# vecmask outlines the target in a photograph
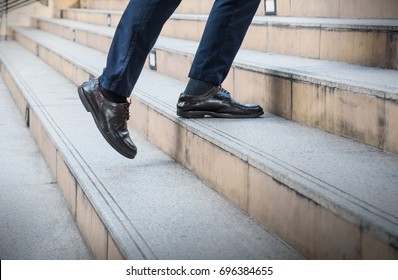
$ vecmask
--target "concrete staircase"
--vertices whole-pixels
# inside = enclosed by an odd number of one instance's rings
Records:
[[[31,27],[9,26],[14,41],[0,43],[1,72],[23,114],[29,113],[31,130],[50,168],[55,175],[83,235],[96,258],[227,258],[249,258],[374,259],[398,259],[398,78],[398,20],[394,20],[398,12],[397,3],[386,0],[368,11],[360,5],[348,10],[338,1],[319,1],[310,6],[300,1],[277,1],[277,17],[266,16],[263,3],[259,9],[240,52],[224,85],[239,100],[259,103],[268,111],[263,118],[252,120],[182,119],[175,116],[175,103],[187,80],[186,76],[212,1],[185,0],[166,25],[153,51],[156,61],[156,70],[145,69],[132,96],[132,114],[130,126],[139,149],[138,158],[131,162],[120,158],[100,137],[77,97],[76,85],[101,73],[112,36],[126,1],[99,1],[80,1],[80,9],[62,9],[59,18],[31,17]],[[345,6],[365,4],[376,1],[345,1]],[[386,18],[377,15],[377,9],[381,9]]]
[[[60,190],[41,155],[40,152],[16,106],[1,77],[0,78],[0,190],[1,194],[0,219],[0,260],[71,260],[90,259],[91,255],[67,206]]]

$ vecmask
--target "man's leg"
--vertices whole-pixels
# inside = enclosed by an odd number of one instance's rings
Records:
[[[129,118],[129,104],[127,101],[140,74],[149,52],[151,50],[159,35],[163,25],[179,4],[181,0],[131,0],[123,14],[114,36],[107,59],[107,65],[102,74],[97,80],[93,80],[83,83],[78,89],[79,96],[86,110],[91,113],[98,128],[105,139],[114,149],[127,158],[134,158],[137,152],[137,148],[131,139],[129,133],[127,126],[127,121]]]
[[[148,54],[154,45],[166,20],[170,17],[181,1],[182,0],[131,0],[128,5],[123,15],[115,33],[107,58],[107,65],[99,79],[100,86],[121,96],[129,97],[141,72]]]
[[[190,79],[184,92],[180,97],[177,104],[177,115],[184,117],[203,117],[206,115],[217,117],[239,118],[246,117],[257,117],[263,114],[262,108],[257,105],[252,105],[240,104],[231,98],[229,93],[220,87],[227,75],[234,59],[241,45],[248,28],[259,5],[260,0],[216,0],[210,14],[189,74]]]
[[[240,47],[261,0],[216,0],[210,14],[198,49],[195,56],[189,75],[190,78],[214,83],[219,85],[223,82],[227,75],[234,59]]]

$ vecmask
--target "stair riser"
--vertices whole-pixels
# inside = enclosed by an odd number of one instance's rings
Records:
[[[89,32],[82,31],[77,29],[72,29],[69,27],[55,24],[39,20],[33,19],[31,21],[32,25],[42,30],[50,33],[55,34],[61,37],[87,46],[104,52],[108,52],[110,44],[111,44],[112,38]]]
[[[381,0],[377,1],[371,0],[321,0],[323,1],[315,0],[276,0],[277,12],[278,16],[309,17],[345,18],[398,18],[398,3],[394,0]]]
[[[310,258],[338,258],[397,258],[397,251],[388,246],[388,237],[381,236],[382,242],[365,232],[361,223],[355,219],[350,221],[336,214],[327,208],[300,194],[293,190],[288,179],[279,178],[280,175],[256,162],[239,156],[219,146],[199,133],[178,124],[178,119],[170,119],[160,112],[151,107],[138,97],[133,96],[133,105],[134,117],[130,119],[130,124],[134,129],[185,166],[199,177],[266,226],[284,240],[306,256]],[[61,72],[68,68],[63,74],[78,85],[92,75],[95,76],[99,74],[86,72],[82,75],[86,70],[79,70],[77,65],[64,66],[70,63],[59,55],[41,47],[36,47],[34,42],[19,40],[31,50],[39,50],[39,56],[51,65],[59,66],[57,70]],[[293,205],[288,210],[282,205]],[[215,174],[214,170],[221,170]],[[380,255],[373,255],[375,251]]]
[[[58,25],[43,21],[39,20],[31,19],[31,26],[33,26],[44,31],[50,32],[54,34],[56,34],[61,37],[70,40],[74,40],[75,34],[74,36],[75,31],[70,28],[66,26]]]
[[[367,30],[344,27],[340,28],[327,26],[323,27],[318,26],[312,27],[289,26],[273,23],[269,25],[261,24],[252,24],[248,31],[241,48],[259,51],[271,52],[289,55],[327,60],[339,61],[356,64],[379,67],[398,69],[398,31]],[[165,25],[162,31],[162,35],[168,37],[199,41],[202,35],[206,22],[202,19],[193,20],[175,18],[171,18]],[[106,25],[115,27],[120,19],[120,15],[114,14],[99,14],[97,18],[95,14],[82,11],[64,11],[64,17],[69,19],[82,21],[94,24]]]
[[[334,84],[327,85],[322,81],[313,81],[300,77],[273,72],[265,73],[254,70],[249,67],[235,63],[223,85],[233,93],[235,98],[244,102],[257,103],[263,106],[265,110],[283,117],[365,143],[398,154],[398,125],[395,120],[398,110],[398,103],[387,99],[362,94],[357,91]],[[158,48],[156,51],[157,71],[179,80],[186,81],[189,70],[193,60],[193,55],[178,53]],[[76,42],[107,52],[112,39],[83,31],[75,30]],[[58,25],[44,23],[43,27],[47,31],[56,34],[60,30]],[[66,38],[73,38],[72,31],[68,31],[71,35],[61,28],[60,33]],[[179,65],[179,67],[170,67],[170,65]],[[40,22],[38,26],[43,26]]]
[[[29,105],[29,128],[38,146],[41,153],[58,184],[67,204],[92,255],[96,259],[104,259],[121,260],[123,257],[118,248],[115,242],[91,204],[68,167],[63,156],[55,145],[50,135],[43,124],[40,111],[40,105],[36,105],[34,101],[25,99],[26,89],[19,86],[18,81],[18,77],[14,77],[5,65],[1,63],[1,74],[15,101],[22,116],[25,115],[26,106]]]
[[[128,1],[124,0],[111,0],[113,1],[105,0],[80,0],[80,7],[84,8],[102,10],[120,10],[118,11],[124,10],[127,5]],[[215,0],[209,0],[191,1],[183,0],[180,4],[176,11],[178,13],[183,13],[204,14],[208,14],[212,7]],[[259,6],[257,13],[259,15],[264,15],[265,13],[264,4],[264,0],[262,0]]]
[[[176,11],[177,13],[196,14],[208,14],[210,11],[214,2],[214,0],[204,0],[202,1],[182,1]]]
[[[176,13],[187,14],[209,14],[213,5],[214,1],[215,0],[186,1],[183,0],[179,6],[176,11]],[[261,0],[259,7],[256,13],[256,15],[265,15],[265,9],[264,0]]]
[[[398,32],[390,32],[373,30],[373,31],[337,28],[333,29],[317,27],[312,28],[281,25],[266,25],[252,24],[248,31],[242,46],[245,49],[283,54],[303,57],[345,62],[350,63],[371,66],[398,69],[398,64],[396,59],[398,50],[396,44],[398,37]],[[199,41],[203,32],[205,24],[205,20],[193,20],[171,19],[165,25],[162,31],[162,36]]]
[[[397,2],[394,0],[381,0],[377,1],[371,0],[364,0],[360,1],[354,0],[292,0],[276,0],[276,10],[278,16],[309,17],[344,18],[398,18],[398,13]],[[177,10],[178,13],[196,14],[208,14],[215,0],[183,0]],[[110,1],[104,0],[81,0],[81,7],[92,9],[119,10],[124,10],[128,1],[122,0],[114,0]],[[265,15],[264,0],[262,0],[257,14],[261,15]]]
[[[130,0],[80,0],[80,7],[83,8],[91,9],[106,10],[124,10],[127,5],[129,1]]]
[[[83,10],[78,11],[76,10],[69,10],[67,9],[62,11],[61,19],[62,18],[63,18],[71,20],[75,20],[81,22],[105,26],[110,26],[115,27],[117,26],[119,22],[121,17],[121,13],[116,11],[107,13],[101,12],[97,12],[95,13]]]

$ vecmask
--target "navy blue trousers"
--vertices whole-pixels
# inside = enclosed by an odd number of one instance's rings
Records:
[[[181,0],[131,0],[125,10],[118,25],[109,51],[105,68],[99,79],[101,86],[120,95],[129,97],[138,79],[148,55],[156,41],[164,24],[178,6]],[[188,76],[195,79],[220,84],[224,81],[243,40],[248,28],[259,5],[260,0],[215,0]]]

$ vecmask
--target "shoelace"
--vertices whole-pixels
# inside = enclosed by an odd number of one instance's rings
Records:
[[[231,93],[225,89],[220,85],[219,88],[219,90],[226,94],[228,97],[229,100],[231,97]]]
[[[130,117],[129,111],[129,107],[131,103],[129,100],[127,103],[123,104],[123,110],[121,116],[121,117],[123,121],[126,120],[126,121],[129,120],[129,115]]]

